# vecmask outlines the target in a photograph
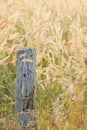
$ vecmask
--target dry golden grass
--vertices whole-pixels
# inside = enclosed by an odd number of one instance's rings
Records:
[[[0,0],[0,74],[1,72],[0,79],[0,91],[2,91],[0,98],[1,103],[2,101],[0,112],[1,120],[0,118],[1,129],[6,130],[19,129],[12,125],[8,125],[11,123],[7,123],[6,119],[9,118],[9,114],[4,117],[5,111],[9,111],[9,107],[8,102],[2,100],[6,99],[6,95],[9,99],[13,98],[13,90],[12,86],[15,86],[15,54],[19,48],[24,47],[30,47],[32,46],[36,48],[37,52],[37,89],[36,96],[38,116],[37,121],[38,126],[38,130],[87,130],[87,116],[86,118],[87,112],[87,0],[53,0],[55,1],[49,0],[17,0]],[[10,119],[7,121],[10,122]]]

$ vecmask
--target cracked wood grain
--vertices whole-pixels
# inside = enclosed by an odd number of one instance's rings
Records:
[[[15,105],[16,111],[18,115],[18,119],[21,123],[21,126],[25,128],[28,124],[30,120],[31,121],[34,118],[31,114],[26,111],[30,110],[31,110],[31,111],[35,109],[35,105],[34,105],[35,103],[34,94],[36,83],[36,71],[35,73],[36,69],[35,65],[36,63],[36,52],[35,48],[22,48],[24,49],[20,49],[17,53],[16,71],[16,86],[15,93],[14,98],[15,96],[15,102],[16,100]]]

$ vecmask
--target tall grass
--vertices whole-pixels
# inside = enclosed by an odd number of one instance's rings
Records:
[[[20,48],[25,47],[30,47],[32,46],[36,48],[37,52],[37,78],[36,99],[38,116],[37,120],[38,130],[86,130],[87,128],[87,67],[87,0],[53,0],[55,1],[49,0],[17,0],[0,0],[0,130],[15,130],[19,129],[15,116],[15,112],[13,104],[11,101],[14,95],[15,81],[16,75],[15,54]]]

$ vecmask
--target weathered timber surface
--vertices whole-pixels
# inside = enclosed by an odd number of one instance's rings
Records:
[[[17,82],[16,81],[15,97],[15,107],[18,115],[18,119],[21,124],[22,129],[23,127],[25,128],[28,124],[28,123],[34,119],[34,115],[30,113],[35,110],[34,96],[34,92],[36,84],[36,71],[35,73],[36,67],[35,68],[36,60],[36,50],[33,48],[22,48],[24,49],[20,49],[17,53],[17,60],[16,65],[17,67],[16,72],[17,70],[16,74],[16,78]]]

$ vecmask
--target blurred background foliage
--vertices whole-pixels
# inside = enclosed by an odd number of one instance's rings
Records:
[[[16,116],[15,112],[13,98],[14,100],[14,92],[16,81],[16,53],[20,48],[27,47],[35,47],[37,51],[37,70],[36,68],[37,77],[36,100],[38,116],[37,120],[38,130],[87,130],[87,69],[87,0],[53,0],[55,1],[49,0],[17,0],[0,0],[0,130],[19,130],[19,126],[16,120]]]

